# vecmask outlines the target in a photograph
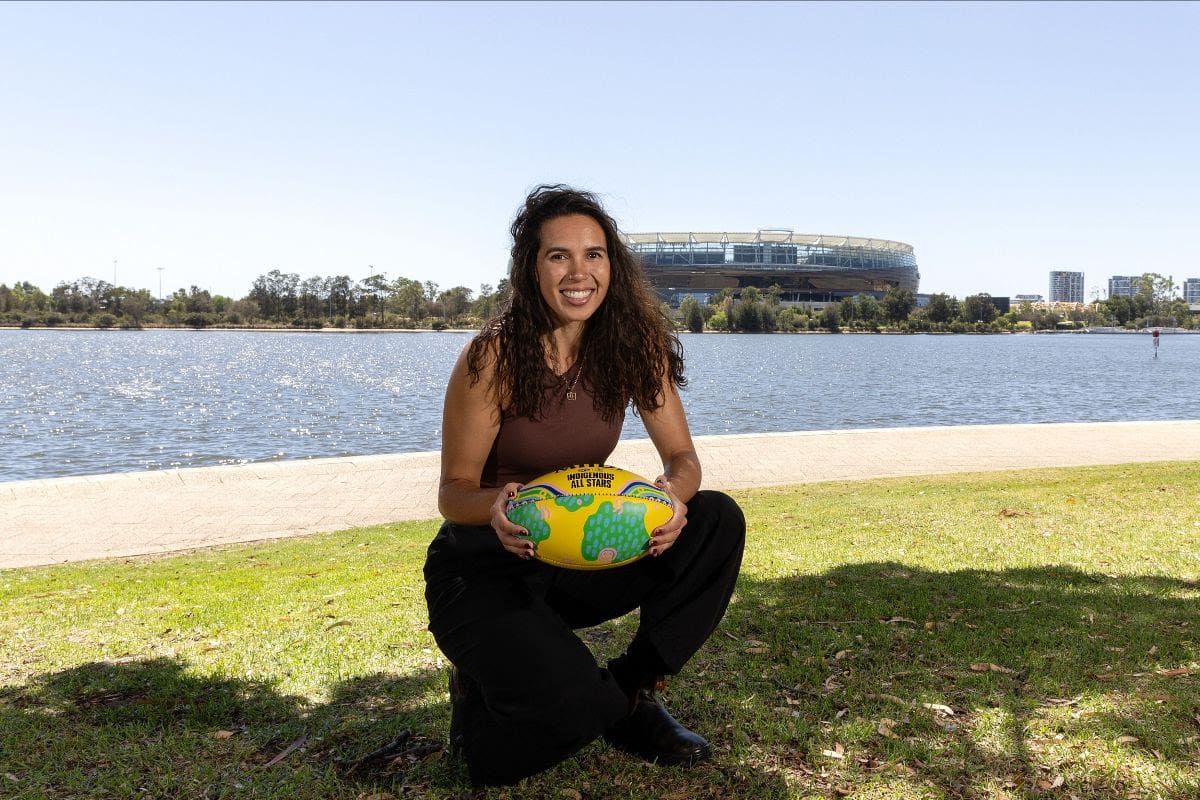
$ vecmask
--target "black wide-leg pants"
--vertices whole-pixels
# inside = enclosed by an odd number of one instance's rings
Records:
[[[688,502],[688,522],[673,546],[659,557],[648,556],[633,564],[609,570],[573,571],[521,559],[504,550],[492,528],[444,523],[430,547],[424,570],[431,631],[445,656],[480,689],[460,705],[463,752],[473,784],[509,784],[548,768],[578,751],[628,713],[629,698],[572,630],[595,625],[640,608],[640,624],[630,651],[649,646],[669,675],[678,672],[714,631],[728,605],[740,567],[745,537],[745,520],[735,501],[720,492],[701,491]]]

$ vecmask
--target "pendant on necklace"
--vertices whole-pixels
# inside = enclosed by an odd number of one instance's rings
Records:
[[[581,353],[578,359],[575,378],[569,382],[566,379],[565,375],[559,376],[566,390],[566,399],[570,401],[575,401],[577,396],[574,388],[580,378],[582,373],[584,354]]]

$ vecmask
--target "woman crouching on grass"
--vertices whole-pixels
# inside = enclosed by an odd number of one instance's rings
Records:
[[[655,692],[663,676],[677,674],[715,629],[727,607],[739,571],[745,535],[743,514],[729,496],[700,490],[701,469],[677,389],[685,384],[681,350],[634,255],[622,241],[614,222],[591,194],[562,186],[540,186],[530,194],[512,225],[511,304],[469,343],[453,369],[445,396],[439,506],[446,520],[430,546],[424,571],[431,632],[451,663],[451,749],[462,752],[473,784],[509,784],[553,766],[601,735],[615,747],[651,761],[689,765],[709,758],[710,744],[670,716]],[[658,483],[674,500],[674,517],[652,532],[648,557],[619,568],[600,571],[569,571],[533,559],[533,542],[505,516],[506,501],[530,478],[575,464],[605,464],[619,439],[626,408],[632,406],[663,461]],[[638,631],[625,652],[602,667],[572,629],[593,626],[629,613],[640,608]]]

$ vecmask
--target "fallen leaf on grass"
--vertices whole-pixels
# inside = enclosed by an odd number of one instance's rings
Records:
[[[1052,779],[1048,778],[1040,778],[1037,782],[1037,788],[1043,791],[1047,791],[1061,787],[1066,782],[1062,776],[1054,776]]]
[[[1028,517],[1033,515],[1029,512],[1018,510],[1005,507],[999,513],[999,515],[1005,517]]]
[[[949,716],[953,716],[956,714],[951,707],[942,704],[932,703],[922,703],[923,707],[938,713]]]
[[[343,620],[345,619],[332,622],[325,626],[323,630],[328,631],[334,628],[344,626],[348,626],[352,624],[349,620]]]
[[[112,659],[108,659],[101,662],[105,665],[118,665],[132,663],[141,659],[141,656],[133,655],[125,655]]]
[[[285,759],[292,753],[304,745],[307,740],[307,734],[303,734],[286,748],[281,752],[265,764],[264,767],[271,767],[281,762]]]
[[[233,737],[235,734],[235,732],[227,730],[218,730],[213,733],[213,738],[218,739],[227,739]]]
[[[12,773],[5,773],[5,777],[10,781],[15,783],[20,782],[18,777]]]
[[[832,750],[828,749],[822,750],[822,755],[830,758],[839,759],[844,759],[844,747],[839,743],[835,743]]]
[[[1030,738],[1025,741],[1029,746],[1038,748],[1054,746],[1062,743],[1064,739],[1063,734],[1056,734],[1052,737]]]
[[[869,693],[865,696],[869,699],[886,701],[903,706],[907,706],[909,702],[895,695],[883,693]]]
[[[1162,669],[1156,670],[1157,674],[1164,677],[1179,677],[1188,676],[1191,674],[1191,670],[1187,668],[1176,668],[1172,669]]]
[[[877,733],[887,738],[896,739],[900,738],[892,729],[896,722],[887,718],[882,718],[877,727]]]
[[[1005,674],[1018,674],[1017,670],[1001,666],[994,663],[984,662],[974,662],[970,664],[970,671],[982,673],[991,672]]]
[[[745,649],[744,652],[748,654],[765,654],[769,652],[769,648],[761,646],[753,646]]]
[[[1117,737],[1116,742],[1124,744],[1135,743],[1140,741],[1138,737],[1130,735],[1124,735]]]
[[[895,616],[884,620],[880,620],[887,624],[908,624],[917,625],[918,623],[914,620],[908,618],[897,616]]]

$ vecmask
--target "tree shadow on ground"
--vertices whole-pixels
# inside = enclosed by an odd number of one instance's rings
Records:
[[[0,780],[11,774],[5,797],[278,797],[301,798],[366,797],[558,797],[562,787],[577,787],[582,796],[786,797],[782,776],[738,765],[714,765],[691,771],[647,766],[598,742],[558,767],[509,789],[477,790],[470,788],[462,763],[443,752],[449,713],[444,670],[433,670],[411,675],[367,675],[336,685],[327,703],[281,693],[265,682],[197,674],[179,658],[92,662],[37,678],[25,686],[0,688]],[[394,745],[381,759],[363,758],[388,744]]]
[[[914,783],[947,797],[1033,796],[1056,790],[1082,797],[1196,797],[1200,752],[1200,689],[1195,665],[1200,658],[1200,586],[1195,582],[1160,576],[1105,576],[1062,566],[986,571],[929,572],[895,562],[845,565],[826,573],[762,580],[744,575],[723,628],[748,643],[739,654],[709,652],[697,668],[711,676],[754,657],[751,673],[739,680],[717,679],[728,704],[754,701],[761,717],[742,743],[798,779],[837,788],[837,780]],[[848,745],[842,760],[821,755],[836,743]],[[783,714],[788,725],[769,722]]]
[[[37,677],[24,686],[0,688],[0,778],[8,795],[18,797],[477,797],[612,796],[658,798],[835,796],[882,784],[886,796],[960,798],[1070,796],[1085,798],[1195,798],[1200,750],[1200,675],[1180,672],[1200,660],[1200,590],[1195,583],[1161,576],[1104,576],[1064,567],[930,572],[893,562],[844,565],[827,573],[768,579],[743,576],[725,622],[668,692],[669,703],[682,719],[708,735],[716,749],[713,763],[691,770],[647,766],[598,742],[563,764],[514,788],[475,792],[458,761],[442,752],[449,717],[444,670],[360,676],[335,685],[323,702],[284,693],[266,682],[201,673],[183,660],[165,658],[92,663]],[[633,627],[628,619],[597,629],[588,640],[617,647]],[[413,734],[382,762],[356,764],[357,759],[406,732]],[[822,755],[841,745],[842,759]]]
[[[359,784],[378,785],[378,776],[365,769],[361,775],[345,774],[355,758],[396,736],[403,728],[418,729],[440,712],[424,703],[437,673],[402,676],[369,676],[340,684],[329,703],[314,703],[303,697],[284,694],[265,682],[199,674],[179,659],[156,659],[90,663],[41,677],[23,687],[0,689],[1,770],[19,778],[8,785],[19,797],[130,796],[170,797],[357,796]],[[416,735],[398,758],[409,752],[437,753],[440,749]]]

